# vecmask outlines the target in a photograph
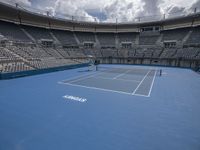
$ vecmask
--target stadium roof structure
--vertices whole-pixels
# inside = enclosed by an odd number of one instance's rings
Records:
[[[153,18],[152,21],[131,22],[114,23],[104,22],[98,22],[78,21],[73,19],[73,17],[70,19],[59,18],[51,16],[46,15],[41,13],[37,13],[30,10],[25,9],[17,4],[14,6],[0,2],[0,19],[8,21],[26,25],[37,26],[47,28],[58,29],[76,31],[80,31],[101,32],[138,32],[140,31],[140,27],[153,26],[158,26],[163,27],[160,29],[166,30],[176,28],[178,28],[196,26],[200,25],[200,13],[196,13],[190,14],[186,16],[178,16],[173,18],[169,18],[165,19],[163,18],[160,20],[156,20],[156,22]]]

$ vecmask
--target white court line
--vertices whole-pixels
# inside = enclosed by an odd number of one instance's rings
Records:
[[[151,96],[139,94],[134,94],[134,96],[140,96],[145,97],[149,97]],[[133,95],[132,93],[131,95]]]
[[[84,77],[87,76],[87,78],[89,74],[89,76],[94,75],[100,75],[104,73],[106,73],[106,71],[104,72],[100,71],[98,72],[87,74],[82,75],[73,77],[71,78],[59,81],[58,83],[63,82],[67,82],[71,80],[79,79],[79,78],[83,79],[80,77]],[[112,69],[113,70],[108,70],[107,72],[114,70]]]
[[[154,83],[157,71],[157,69],[156,69],[154,74],[153,81],[152,81],[150,89],[148,94],[149,98],[154,84]]]
[[[131,80],[129,81],[136,82],[140,82],[138,86],[133,93],[124,92],[122,91],[118,91],[106,89],[94,87],[92,87],[76,84],[72,84],[70,83],[82,80],[89,78],[97,78],[97,79],[99,78],[94,76],[96,75],[97,76],[100,74],[107,73],[105,72],[101,72],[90,74],[88,74],[90,76],[85,75],[77,76],[73,78],[65,80],[63,80],[57,83],[62,84],[73,86],[86,88],[91,89],[104,91],[117,93],[122,94],[131,95],[145,97],[150,97],[150,95],[135,94],[135,93],[144,80],[150,72],[151,71],[153,70],[149,70],[142,80],[142,81]],[[124,79],[114,79],[116,80],[126,80]],[[81,80],[80,77],[85,77],[83,76],[88,76],[84,78],[81,78]],[[126,73],[130,71],[132,70],[127,70]],[[75,80],[72,79],[77,79],[75,78],[79,78],[80,79]],[[112,80],[113,80],[113,78],[107,78]],[[71,81],[69,80],[74,80],[71,82],[69,82],[68,81]],[[124,76],[125,73],[123,73]],[[120,75],[122,76],[122,75],[121,73]],[[68,82],[67,84],[66,82],[67,82]]]
[[[75,80],[73,80],[67,83],[71,83],[83,80],[88,79],[94,77],[94,75],[89,75],[91,76],[88,76],[84,78],[79,78]]]
[[[77,84],[65,83],[60,82],[59,84],[63,84],[72,86],[81,87],[89,89],[98,90],[109,92],[120,93],[120,94],[133,95],[131,93],[120,91],[118,91],[106,89],[94,87],[85,86]],[[141,96],[142,96],[142,95],[141,94]]]
[[[91,75],[84,78],[78,78],[77,80],[73,80],[67,83],[73,83],[79,81],[80,81],[91,78],[95,77],[95,75],[98,76],[101,74],[106,73],[104,72],[97,72],[99,73],[95,73]]]
[[[83,77],[90,75],[94,75],[98,73],[96,72],[91,74],[86,74],[73,77],[68,78],[68,79],[62,80],[59,82],[65,82],[75,79]]]
[[[111,79],[116,79],[122,76],[131,71],[132,70],[127,70],[127,71],[116,76]]]
[[[150,97],[145,95],[140,94],[136,94],[132,95],[132,93],[125,92],[121,91],[118,91],[106,89],[94,87],[85,86],[77,84],[66,83],[62,82],[57,82],[60,84],[68,85],[76,87],[80,87],[90,89],[103,91],[108,92],[110,92],[122,94],[133,96],[148,97]]]
[[[149,70],[143,78],[136,88],[132,93],[132,95],[136,95],[135,94],[137,90],[145,79],[150,72],[152,70]]]
[[[123,79],[117,78],[119,79],[114,79],[115,80],[120,81],[134,82],[141,82],[137,80],[131,80]],[[92,78],[100,79],[114,80],[112,78],[108,78],[95,76]]]

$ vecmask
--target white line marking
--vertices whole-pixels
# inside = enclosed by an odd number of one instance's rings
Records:
[[[134,82],[141,82],[137,80],[129,80],[118,78],[119,79],[114,79],[118,81],[118,80],[121,81]],[[96,76],[98,77],[92,77],[98,79],[102,79],[113,80],[113,78],[100,77]]]
[[[116,93],[129,95],[136,96],[144,97],[148,97],[150,96],[139,94],[134,94],[126,92],[120,91],[118,91],[106,89],[94,87],[85,86],[77,84],[66,83],[62,82],[58,82],[58,84],[68,85],[78,87],[87,88],[88,89],[99,90],[107,92],[112,92]]]
[[[93,75],[97,75],[97,76],[102,74],[105,73],[109,72],[113,70],[114,70],[113,68],[112,70],[104,71],[105,72],[101,71],[93,73],[87,74],[82,75],[73,77],[68,79],[64,79],[64,80],[58,82],[69,82],[67,81],[78,79],[89,75],[89,76]]]
[[[134,94],[134,95],[131,93],[120,91],[118,91],[106,89],[94,87],[90,87],[77,84],[73,84],[67,83],[59,82],[59,84],[69,85],[72,86],[86,88],[88,89],[99,90],[107,92],[112,92],[122,94],[136,96],[144,97],[148,97],[150,96],[139,94]]]
[[[150,72],[152,70],[149,70],[143,78],[136,88],[132,93],[133,96],[135,94],[137,90],[143,82],[147,76]]]
[[[136,96],[149,97],[151,96],[139,94],[131,94],[135,96]]]
[[[155,78],[157,71],[157,69],[156,69],[154,74],[153,81],[152,81],[150,89],[148,94],[149,98],[154,84]]]
[[[117,93],[129,95],[139,96],[146,97],[150,97],[151,91],[154,83],[156,72],[155,70],[155,72],[153,80],[151,86],[150,90],[148,95],[136,94],[135,94],[137,90],[143,82],[148,75],[152,70],[150,69],[146,74],[141,81],[134,80],[118,79],[117,78],[122,76],[131,71],[133,70],[127,70],[126,72],[119,75],[113,78],[110,78],[98,77],[99,74],[107,73],[105,72],[99,72],[91,74],[87,74],[78,76],[71,78],[70,78],[66,80],[59,81],[58,84],[63,84],[73,86],[86,88],[91,89],[104,91]],[[118,91],[106,89],[94,87],[92,87],[76,84],[71,84],[71,83],[82,80],[87,79],[89,78],[94,78],[98,79],[98,78],[114,80],[130,81],[135,82],[140,82],[136,89],[135,88],[134,92],[130,93],[121,91]],[[77,79],[78,80],[73,80],[73,79]],[[83,77],[85,78],[82,78]],[[70,81],[71,80],[73,81]]]
[[[131,71],[132,70],[127,70],[127,71],[116,76],[111,79],[116,79],[122,76]]]
[[[79,81],[80,81],[91,78],[95,77],[95,75],[98,76],[106,72],[97,72],[99,73],[95,73],[91,75],[84,78],[78,78],[77,80],[73,80],[67,83],[73,83]],[[69,80],[68,79],[68,81],[69,81]],[[66,82],[67,82],[67,81],[66,80]]]
[[[88,76],[84,78],[79,78],[75,80],[70,81],[67,83],[72,83],[83,80],[88,79],[94,77],[94,75],[89,75],[91,76]]]
[[[71,77],[68,79],[66,79],[59,82],[67,82],[67,81],[79,78],[86,76],[91,75],[97,74],[97,71],[96,73],[88,74],[81,75],[73,77]]]
[[[72,86],[81,87],[91,89],[104,91],[109,92],[113,92],[122,94],[131,95],[131,93],[120,91],[118,91],[106,89],[101,88],[93,87],[86,86],[77,84],[65,83],[61,83],[59,84],[64,84]]]

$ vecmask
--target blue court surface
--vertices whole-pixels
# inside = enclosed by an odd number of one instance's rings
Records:
[[[82,68],[40,75],[9,80],[4,80],[0,81],[0,150],[99,150],[200,150],[200,75],[188,69],[172,68],[162,67],[163,74],[160,78],[159,73],[160,67],[135,66],[127,65],[101,65],[99,71],[86,71],[88,68]]]

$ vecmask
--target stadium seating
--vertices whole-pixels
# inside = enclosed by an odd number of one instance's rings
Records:
[[[115,34],[113,33],[97,33],[97,36],[99,41],[102,46],[115,46]]]
[[[88,32],[76,32],[76,36],[77,36],[80,42],[80,43],[89,42],[95,42],[95,38],[94,33],[90,32],[92,33]]]
[[[6,38],[6,44],[0,46],[0,71],[4,73],[11,72],[15,72],[38,69],[50,68],[74,64],[78,64],[88,62],[88,58],[93,56],[94,57],[103,59],[112,57],[115,58],[154,59],[179,59],[196,60],[200,59],[200,47],[198,47],[200,38],[200,27],[176,29],[162,31],[158,34],[140,34],[135,32],[125,33],[108,33],[78,32],[50,29],[21,25],[22,26],[16,24],[3,21],[0,21],[0,35]],[[169,41],[178,41],[183,44],[183,39],[185,39],[184,46],[176,46],[172,48],[165,48],[162,46],[162,42]],[[41,40],[52,40],[54,45],[49,46],[45,46],[40,43]],[[94,43],[94,47],[88,48],[83,47],[83,43],[90,42]],[[118,46],[123,43],[128,43],[132,45],[128,48]],[[161,43],[158,46],[158,38]],[[59,42],[54,43],[55,39]],[[193,47],[189,45],[195,45]]]
[[[68,31],[56,30],[52,30],[52,32],[55,36],[60,42],[62,45],[77,45],[77,43],[74,37],[73,32]]]
[[[74,64],[78,63],[70,59],[61,59],[49,58],[45,58],[47,59],[42,59],[35,61],[31,61],[29,62],[31,66],[33,66],[38,69],[50,68],[62,66],[73,64]]]
[[[159,36],[155,35],[157,36],[140,36],[139,43],[141,45],[155,45],[157,40],[158,40]]]
[[[32,70],[33,68],[27,65],[23,62],[13,62],[11,63],[12,62],[8,63],[1,64],[1,67],[0,72],[7,73],[18,72],[23,71]]]
[[[195,27],[194,29],[193,27],[192,33],[186,42],[186,44],[199,44],[200,38],[200,27]]]
[[[129,56],[128,52],[130,52],[126,49],[122,49],[118,50],[118,56],[123,58],[124,57],[125,58]]]
[[[0,35],[2,35],[6,38],[12,41],[28,42],[32,42],[31,41],[22,30],[21,31],[20,25],[19,25],[12,23],[1,21],[0,22]]]
[[[161,55],[160,58],[173,58],[177,52],[177,49],[173,49],[175,48],[171,49],[164,49],[164,50]]]
[[[102,49],[102,53],[103,57],[118,57],[118,53],[116,49]]]
[[[72,64],[86,63],[87,59],[83,60],[75,59],[75,57],[83,57],[85,56],[82,51],[77,51],[66,49],[68,50],[61,48],[56,49],[54,48],[46,48],[35,46],[30,45],[22,46],[16,46],[12,45],[14,46],[4,47],[0,47],[0,71],[4,73],[11,72],[28,71],[26,70],[41,69],[50,68],[69,65]]]
[[[50,33],[49,29],[42,28],[36,27],[27,26],[23,26],[23,30],[24,28],[36,41],[44,39],[42,40],[53,40],[53,38]]]
[[[138,33],[118,33],[118,38],[120,43],[125,42],[135,42],[136,38],[136,37]]]
[[[176,29],[163,31],[161,33],[163,34],[163,38],[162,41],[182,41],[185,36],[186,36],[190,29],[191,28],[184,28],[180,29]]]
[[[19,58],[15,55],[14,55],[10,52],[9,52],[7,48],[1,47],[0,48],[0,60],[1,64],[3,62],[7,62],[11,61],[9,62],[20,60],[20,58]]]
[[[85,56],[82,50],[78,49],[68,49],[69,56],[73,58],[76,57],[85,57]]]
[[[195,59],[198,55],[198,54],[200,51],[200,49],[194,48],[185,48],[181,49],[178,49],[176,56],[176,57],[180,58],[191,59]]]

